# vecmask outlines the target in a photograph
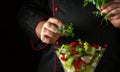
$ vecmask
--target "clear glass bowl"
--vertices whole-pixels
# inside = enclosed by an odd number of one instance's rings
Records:
[[[59,43],[61,42],[56,42],[55,45],[54,44],[56,54],[60,61],[63,67],[64,71],[65,72],[94,72],[94,71],[98,64],[100,60],[103,55],[105,50],[107,49],[96,44],[91,45],[87,42],[85,41],[84,43],[82,40],[78,39],[79,40],[75,40],[71,41],[73,40],[63,43],[65,42]]]

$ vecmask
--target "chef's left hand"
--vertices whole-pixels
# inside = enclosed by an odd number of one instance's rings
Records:
[[[103,5],[102,5],[100,9],[102,13],[108,13],[109,15],[109,19],[111,23],[112,23],[114,27],[119,28],[120,28],[120,0],[110,0],[110,1]]]

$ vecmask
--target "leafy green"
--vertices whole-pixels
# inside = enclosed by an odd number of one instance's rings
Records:
[[[64,64],[66,68],[71,68],[72,66],[72,62],[73,64],[74,59],[75,58],[71,57],[64,63],[66,64]]]
[[[68,36],[74,37],[75,34],[73,33],[74,27],[73,29],[73,24],[71,23],[67,23],[63,24],[60,28],[57,29],[57,33],[62,34],[60,35],[65,35],[65,37],[70,37]]]
[[[109,1],[107,0],[84,0],[84,6],[83,4],[84,7],[90,3],[91,3],[97,7],[95,8],[100,8],[101,6],[107,2]]]
[[[88,5],[90,3],[92,3],[94,5],[96,5],[94,6],[98,9],[103,5],[107,2],[109,1],[107,0],[84,0],[84,6],[83,4],[84,7]],[[109,14],[106,13],[106,14],[101,13],[99,10],[95,11],[93,11],[93,14],[98,17],[100,17],[101,14],[103,17],[102,22],[101,20],[101,24],[102,26],[104,20],[106,23],[107,26],[108,24],[108,20]]]

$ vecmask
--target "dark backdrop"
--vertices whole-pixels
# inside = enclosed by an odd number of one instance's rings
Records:
[[[3,60],[3,64],[2,67],[4,67],[4,69],[2,69],[6,72],[8,71],[11,72],[36,72],[34,71],[33,71],[36,65],[34,64],[35,60],[34,56],[33,55],[34,51],[32,50],[30,46],[30,42],[20,28],[17,18],[17,15],[19,11],[19,9],[24,2],[26,0],[16,0],[10,1],[11,0],[2,2],[3,3],[2,8],[3,6],[2,10],[3,8],[1,15],[2,13],[3,24],[0,25],[3,25],[2,28],[3,33],[0,35],[4,36],[0,38],[3,38],[3,46],[0,48],[4,49],[2,50],[3,54],[2,52],[3,59],[2,57]]]

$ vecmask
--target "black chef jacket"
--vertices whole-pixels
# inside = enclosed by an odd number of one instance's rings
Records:
[[[119,72],[120,70],[120,55],[119,48],[120,40],[119,42],[120,37],[119,36],[120,30],[116,28],[108,21],[108,25],[107,27],[104,21],[103,25],[100,25],[100,24],[102,17],[99,17],[99,18],[92,14],[92,11],[95,11],[96,9],[94,5],[90,4],[89,4],[85,7],[83,7],[83,1],[85,0],[29,0],[25,2],[25,3],[21,8],[19,12],[18,21],[19,19],[19,24],[21,25],[21,29],[23,29],[23,30],[30,39],[32,48],[39,51],[40,57],[39,65],[37,69],[38,69],[37,72],[63,72],[63,69],[59,61],[54,52],[54,46],[52,45],[47,45],[41,42],[41,40],[37,38],[36,34],[35,33],[35,29],[39,21],[46,20],[50,17],[55,17],[59,19],[65,23],[70,23],[71,21],[74,25],[74,30],[75,34],[76,34],[74,38],[67,38],[63,37],[58,40],[61,44],[64,43],[68,43],[79,38],[83,40],[83,41],[87,41],[92,44],[96,44],[103,45],[104,43],[108,44],[108,47],[105,52],[95,71],[96,72]]]

